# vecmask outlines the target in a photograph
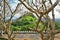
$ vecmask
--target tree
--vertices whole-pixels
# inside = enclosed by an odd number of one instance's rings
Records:
[[[24,1],[20,0],[19,0],[30,12],[35,13],[38,18],[38,20],[36,24],[36,27],[34,28],[28,28],[31,30],[36,31],[41,34],[41,39],[44,40],[54,40],[54,36],[55,34],[60,32],[59,30],[57,31],[55,31],[55,22],[54,9],[57,5],[59,2],[59,0],[56,0],[56,1],[53,5],[52,0],[22,0]],[[38,29],[39,23],[43,22],[41,23],[43,23],[43,28],[42,29]],[[50,13],[48,12],[51,12],[52,10],[52,19],[53,17],[52,22],[48,14]],[[45,34],[43,32],[45,30],[48,32],[46,34],[48,35],[44,37]],[[42,18],[43,16],[45,18],[45,22],[41,20]],[[48,26],[46,28],[46,21],[47,23]],[[50,25],[51,27],[53,29],[50,29]],[[45,3],[49,2],[48,3],[48,4]]]
[[[14,16],[16,14],[21,11],[20,11],[22,8],[20,7],[21,6],[21,3],[18,3],[15,10],[13,12],[11,8],[9,2],[8,2],[9,0],[0,0],[0,2],[1,4],[0,4],[1,6],[0,6],[1,9],[0,10],[1,13],[0,13],[0,27],[4,27],[4,29],[2,29],[3,31],[7,33],[7,38],[8,40],[13,40],[16,35],[15,34],[13,34],[13,32],[12,33],[10,29],[11,28],[12,19]],[[1,35],[5,37],[4,35]],[[8,18],[7,20],[6,18]],[[22,15],[23,15],[23,14]],[[12,34],[13,34],[13,35]]]

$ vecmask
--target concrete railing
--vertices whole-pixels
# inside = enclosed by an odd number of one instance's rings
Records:
[[[37,32],[33,31],[13,31],[14,34],[37,34]]]

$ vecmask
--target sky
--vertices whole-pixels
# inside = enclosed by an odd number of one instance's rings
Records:
[[[15,9],[18,3],[19,3],[18,0],[9,0],[9,2],[11,5],[11,9]],[[60,6],[58,5],[54,8],[55,18],[60,18],[60,14],[59,11],[56,10],[60,10]],[[51,11],[49,14],[50,18],[52,18]],[[18,18],[19,16],[19,15],[18,13],[17,15],[14,16]],[[53,4],[56,0],[52,0]]]

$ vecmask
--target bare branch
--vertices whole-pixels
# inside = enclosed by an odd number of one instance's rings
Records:
[[[47,14],[56,7],[59,2],[58,1],[58,0],[49,8],[46,12],[45,11],[43,15]]]
[[[19,2],[14,12],[13,13],[10,6],[5,0],[5,2],[8,6],[11,12],[11,16],[9,20],[10,22],[12,18],[16,13],[19,9],[21,4]]]
[[[18,3],[15,10],[14,10],[13,14],[16,14],[19,10],[20,12],[21,4],[21,3]]]
[[[6,18],[5,13],[6,15],[5,6],[5,0],[4,1],[4,23],[5,21],[5,16]]]
[[[31,7],[26,5],[22,0],[19,0],[28,10],[34,13],[36,13]]]

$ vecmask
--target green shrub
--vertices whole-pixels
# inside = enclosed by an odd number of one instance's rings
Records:
[[[11,30],[16,31],[21,31],[19,30],[23,31],[25,31],[23,30],[27,31],[29,27],[33,27],[31,28],[35,27],[36,23],[36,18],[30,15],[27,15],[21,18],[17,21],[12,23]]]

